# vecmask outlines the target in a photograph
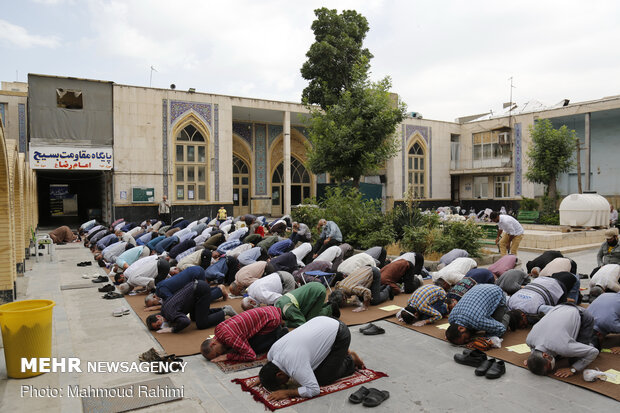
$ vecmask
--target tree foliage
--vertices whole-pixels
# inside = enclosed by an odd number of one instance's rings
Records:
[[[328,172],[336,180],[341,181],[351,178],[354,182],[354,186],[358,186],[360,176],[371,174],[386,163],[386,161],[397,153],[398,147],[394,133],[398,124],[402,121],[405,109],[403,104],[394,105],[389,90],[391,84],[388,77],[376,83],[361,81],[343,93],[338,102],[323,111],[317,108],[312,108],[309,135],[312,147],[308,148],[308,167],[316,174]]]
[[[323,109],[337,103],[342,93],[350,88],[354,81],[354,68],[361,69],[365,74],[369,69],[369,61],[373,57],[367,48],[361,47],[369,27],[366,18],[353,10],[346,10],[339,14],[334,10],[321,8],[314,11],[317,18],[312,25],[312,29],[315,35],[315,40],[306,55],[308,59],[301,68],[302,78],[309,80],[309,84],[302,92],[302,100],[308,104],[317,104]]]
[[[526,175],[527,179],[532,182],[547,185],[549,197],[555,201],[557,192],[556,187],[557,178],[562,173],[568,172],[573,165],[573,156],[576,146],[577,139],[575,130],[570,130],[564,125],[558,129],[554,129],[551,123],[548,119],[538,120],[529,130],[532,140],[532,144],[527,152],[529,169]]]

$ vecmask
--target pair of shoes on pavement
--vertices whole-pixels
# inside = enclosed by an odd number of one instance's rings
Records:
[[[99,275],[97,278],[90,280],[94,283],[99,283],[108,282],[110,281],[109,276],[107,276]]]
[[[119,308],[118,308],[113,311],[113,316],[116,317],[121,317],[121,316],[130,314],[130,312],[129,308],[125,307],[121,307]]]
[[[107,299],[112,299],[123,298],[124,296],[125,295],[115,292],[107,292],[106,294],[102,296],[102,298]]]
[[[388,391],[384,391],[373,388],[368,388],[361,386],[360,388],[349,396],[349,401],[354,404],[362,403],[365,407],[375,407],[380,405],[384,401],[388,399],[390,395]]]
[[[92,262],[90,261],[83,261],[85,262],[81,262],[77,264],[77,266],[82,267],[87,266],[91,266],[92,264]]]
[[[367,335],[375,335],[384,334],[385,330],[382,328],[371,323],[370,323],[361,327],[359,330],[362,334]]]
[[[479,350],[475,350],[465,349],[462,354],[455,354],[454,359],[457,363],[474,367],[476,367],[475,374],[478,376],[484,376],[489,379],[496,379],[502,376],[505,372],[505,364],[503,360],[497,360],[493,358],[487,359],[486,354]]]
[[[181,367],[177,365],[183,362],[183,360],[179,358],[174,354],[168,355],[160,355],[156,349],[152,348],[146,352],[142,353],[138,358],[141,362],[161,362],[169,365],[172,363],[178,363],[169,367],[167,372],[164,368],[160,371],[156,371],[157,374],[164,374],[170,371],[179,371]]]
[[[98,291],[101,292],[110,292],[115,291],[115,287],[111,284],[106,284],[105,286],[98,288]]]

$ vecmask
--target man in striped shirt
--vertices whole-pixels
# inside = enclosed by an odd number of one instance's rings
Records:
[[[358,296],[363,301],[362,305],[353,310],[353,312],[359,312],[367,310],[369,305],[376,305],[386,301],[388,298],[393,299],[393,294],[390,287],[381,285],[381,274],[378,268],[370,266],[363,266],[354,271],[344,279],[335,284],[334,293],[340,292],[346,297]]]
[[[446,291],[437,285],[429,284],[421,287],[414,291],[410,298],[406,307],[396,315],[398,318],[409,324],[415,321],[414,326],[422,326],[439,320],[451,310],[454,305],[446,305]]]
[[[288,331],[284,326],[280,308],[271,306],[251,309],[222,322],[216,326],[213,338],[205,340],[201,346],[201,352],[205,358],[213,362],[226,361],[248,361],[255,360],[257,355],[268,351],[274,343]]]

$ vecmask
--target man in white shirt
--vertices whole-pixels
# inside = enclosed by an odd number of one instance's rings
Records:
[[[242,309],[246,311],[252,308],[257,308],[262,304],[269,305],[273,305],[280,297],[296,288],[296,284],[293,275],[285,271],[279,271],[258,279],[251,284],[247,289],[248,296],[242,300]]]
[[[597,269],[597,271],[593,274],[592,274],[589,282],[590,292],[590,299],[595,298],[605,292],[620,292],[620,265],[616,264],[607,264]]]
[[[343,377],[351,375],[358,368],[365,368],[362,360],[353,352],[349,351],[351,336],[348,327],[339,320],[323,316],[317,316],[290,332],[274,343],[267,355],[268,363],[262,367],[259,373],[259,380],[263,387],[273,392],[266,398],[271,401],[294,397],[301,397],[308,398],[316,396],[320,393],[320,386],[329,384]],[[280,390],[281,386],[287,383],[291,378],[300,386],[296,388]]]
[[[520,223],[516,219],[509,215],[500,215],[498,212],[494,211],[490,215],[490,220],[498,224],[498,234],[496,240],[496,244],[498,244],[500,249],[500,253],[502,256],[506,255],[508,250],[510,250],[510,254],[517,255],[518,248],[524,234],[524,230]]]

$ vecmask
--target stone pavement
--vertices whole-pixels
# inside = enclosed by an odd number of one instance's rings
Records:
[[[380,320],[379,325],[386,330],[386,335],[364,336],[352,327],[352,349],[356,350],[370,368],[388,373],[389,377],[376,380],[366,386],[390,391],[391,397],[374,411],[396,412],[407,411],[418,412],[471,411],[512,412],[556,410],[565,412],[614,411],[618,409],[618,402],[593,392],[555,380],[536,376],[524,369],[507,364],[507,373],[497,381],[474,376],[472,368],[456,364],[451,357],[461,349],[447,343]],[[61,291],[59,286],[84,284],[89,281],[81,278],[81,274],[104,273],[98,266],[77,267],[76,263],[92,258],[90,252],[79,243],[56,247],[56,262],[27,260],[27,273],[19,281],[20,299],[48,298],[55,301],[52,357],[79,357],[83,364],[87,361],[137,361],[137,355],[153,347],[161,349],[134,313],[118,318],[111,316],[114,309],[127,303],[123,299],[103,300],[95,287]],[[264,412],[265,408],[229,380],[238,377],[246,377],[257,374],[258,368],[227,375],[198,355],[184,358],[188,363],[186,372],[168,375],[177,387],[184,387],[184,400],[147,408],[151,412]],[[126,384],[161,377],[151,373],[47,373],[37,377],[21,380],[7,379],[3,352],[0,356],[0,412],[78,412],[82,410],[80,398],[36,398],[19,396],[22,386],[29,385],[40,387],[48,386],[65,388],[69,385],[104,387]],[[282,412],[343,412],[366,411],[365,406],[348,404],[347,397],[355,388],[319,398],[282,410]],[[578,261],[579,272],[588,273],[596,266],[595,249],[567,255]],[[522,262],[526,262],[537,254],[523,252],[518,254]]]

